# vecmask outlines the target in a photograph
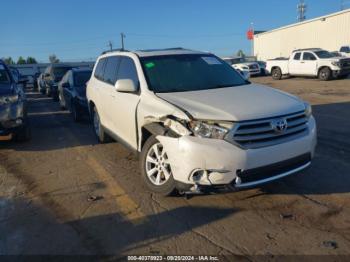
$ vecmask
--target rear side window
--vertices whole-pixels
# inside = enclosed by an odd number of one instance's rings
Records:
[[[303,56],[303,60],[305,60],[312,61],[317,60],[315,56],[311,53],[308,52],[304,52]]]
[[[301,55],[300,51],[298,54],[297,52],[294,56],[294,60],[300,60],[301,56]]]
[[[135,86],[139,86],[139,81],[135,64],[133,60],[134,59],[132,59],[128,57],[123,57],[121,61],[118,73],[118,79],[130,79],[134,82]]]
[[[116,56],[111,56],[113,57],[108,57],[105,68],[103,77],[103,81],[112,85],[114,85],[115,84],[117,80],[117,76],[118,68],[120,60],[120,57]]]
[[[104,67],[107,59],[105,58],[101,59],[100,59],[97,65],[94,75],[97,79],[102,80],[103,80],[103,77]]]

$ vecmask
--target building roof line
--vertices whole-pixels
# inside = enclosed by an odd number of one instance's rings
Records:
[[[305,24],[317,21],[317,20],[321,20],[326,19],[331,17],[336,16],[350,12],[350,8],[345,10],[344,10],[326,15],[324,16],[318,17],[301,22],[295,23],[288,25],[284,26],[274,29],[261,33],[254,35],[257,36],[258,36],[271,33],[274,32],[289,28],[294,27]]]

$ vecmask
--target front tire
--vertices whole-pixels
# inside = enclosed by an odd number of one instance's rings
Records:
[[[332,71],[327,67],[323,68],[322,68],[319,73],[319,79],[322,81],[329,81],[331,79],[332,75]]]
[[[176,193],[176,186],[175,181],[172,174],[171,165],[169,162],[167,154],[163,146],[155,137],[156,136],[151,136],[146,142],[142,150],[141,155],[140,168],[141,166],[141,173],[147,187],[153,192],[160,194],[164,196],[168,196],[172,195]]]
[[[22,142],[21,143],[29,141],[31,138],[31,130],[27,123],[26,125],[21,128],[15,136],[15,140],[18,142]]]
[[[271,73],[272,74],[272,78],[275,80],[281,80],[282,78],[282,72],[280,68],[274,68]]]

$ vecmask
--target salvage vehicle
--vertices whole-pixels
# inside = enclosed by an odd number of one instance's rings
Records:
[[[68,71],[62,79],[58,85],[59,99],[60,105],[62,109],[68,108],[73,117],[74,121],[79,122],[86,114],[88,117],[88,105],[86,97],[86,85],[90,78],[92,73],[92,69],[84,69],[74,68]]]
[[[336,57],[329,52],[318,48],[313,48],[309,49],[303,49],[295,50],[292,54],[289,59],[283,60],[268,60],[267,63],[266,69],[272,76],[273,80],[281,80],[283,76],[309,76],[318,77],[320,80],[325,81],[331,80],[333,78],[346,78],[350,73],[350,58],[346,58]]]
[[[44,76],[44,80],[46,92],[47,97],[52,97],[54,101],[58,101],[59,100],[58,93],[58,84],[61,80],[67,71],[71,70],[72,68],[71,66],[62,64],[52,64],[45,69]]]
[[[170,195],[175,192],[189,193],[198,193],[210,190],[254,187],[301,171],[310,166],[315,150],[316,142],[316,125],[310,105],[291,95],[263,85],[253,84],[246,80],[235,70],[223,60],[209,53],[177,48],[173,49],[130,51],[116,51],[104,53],[98,59],[87,87],[87,96],[94,132],[100,142],[107,142],[111,137],[139,153],[141,173],[146,184],[150,190],[165,195]]]
[[[233,67],[234,69],[242,71],[248,71],[250,76],[259,76],[261,72],[261,70],[259,64],[256,62],[250,62],[246,61],[243,57],[226,57],[222,59],[225,61]]]
[[[20,79],[16,82],[11,73],[9,69],[4,62],[0,60],[0,141],[9,140],[14,139],[18,141],[25,141],[30,139],[30,129],[28,123],[26,105],[26,99],[25,94],[22,87],[17,84],[23,84]]]

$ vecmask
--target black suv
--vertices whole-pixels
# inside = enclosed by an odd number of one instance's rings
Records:
[[[58,101],[58,84],[66,73],[68,71],[72,69],[72,67],[67,65],[61,64],[53,64],[49,66],[45,69],[44,76],[44,80],[46,91],[46,95],[53,98],[54,101]]]
[[[13,138],[19,141],[24,141],[29,140],[30,136],[30,131],[28,123],[26,105],[26,99],[25,94],[22,88],[17,84],[21,82],[20,79],[17,83],[14,79],[9,69],[4,62],[0,60],[0,140],[10,140]]]

